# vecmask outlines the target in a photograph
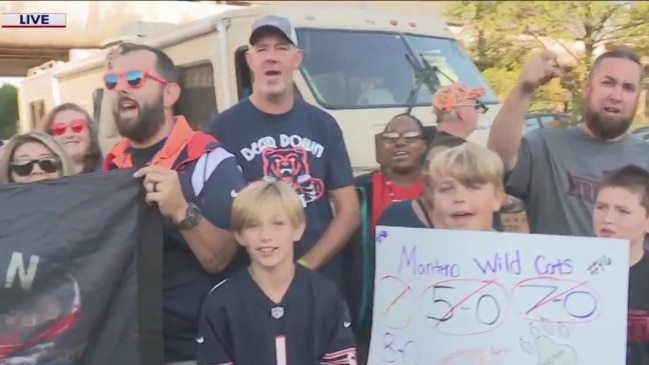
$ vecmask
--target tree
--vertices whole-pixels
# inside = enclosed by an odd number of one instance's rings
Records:
[[[15,134],[17,130],[18,112],[18,105],[17,88],[11,84],[5,83],[0,88],[0,137],[6,139]]]
[[[531,49],[537,46],[520,38],[525,29],[525,23],[515,19],[523,12],[520,8],[521,4],[504,1],[455,1],[447,9],[447,17],[453,21],[466,24],[472,28],[477,35],[477,41],[474,47],[469,50],[478,67],[500,97],[505,97],[515,85],[520,73],[520,69],[527,58]],[[541,89],[534,99],[532,108],[552,107],[553,102],[551,95],[561,94],[561,92],[551,91],[554,86]]]
[[[646,40],[649,33],[649,2],[593,1],[532,1],[528,2],[492,1],[457,1],[451,3],[446,14],[449,20],[470,24],[481,37],[470,52],[485,75],[499,94],[507,94],[513,86],[521,67],[533,49],[549,48],[562,53],[560,60],[568,76],[561,82],[551,83],[537,92],[534,101],[536,105],[554,106],[566,101],[578,101],[580,82],[587,75],[598,47],[614,45],[623,45],[642,50],[643,46],[648,48]]]

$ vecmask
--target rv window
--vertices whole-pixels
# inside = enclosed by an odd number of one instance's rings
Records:
[[[101,111],[101,107],[102,101],[104,94],[104,89],[102,88],[98,88],[93,91],[92,99],[93,101],[93,116],[94,120],[98,123],[100,119]]]
[[[254,75],[248,66],[245,55],[248,48],[248,46],[243,46],[238,48],[235,54],[235,60],[237,81],[238,101],[242,100],[248,97],[252,92],[252,83],[254,79]],[[296,97],[301,99],[302,95],[296,84],[294,84],[294,92]]]
[[[45,115],[45,107],[44,100],[41,99],[30,103],[29,106],[30,110],[31,124],[31,130],[35,129]]]
[[[409,97],[415,85],[415,71],[405,55],[414,56],[419,59],[423,57],[447,76],[436,73],[438,83],[444,85],[458,80],[472,86],[482,86],[488,91],[482,102],[490,103],[497,101],[495,95],[486,83],[475,66],[454,39],[407,35],[399,33],[297,28],[298,41],[304,52],[304,59],[301,70],[317,101],[324,107],[331,109],[369,108],[386,107],[406,107],[409,102]],[[430,105],[433,90],[424,85],[415,96],[414,105],[419,106]]]
[[[196,64],[184,66],[179,66],[179,78],[178,82],[182,90],[181,95],[175,107],[175,114],[185,116],[193,128],[198,129],[202,129],[211,119],[217,112],[216,94],[214,86],[213,75],[213,68],[211,62],[207,61]]]
[[[248,97],[252,92],[252,87],[253,75],[247,63],[246,58],[246,52],[248,48],[247,46],[242,46],[237,49],[235,53],[235,60],[236,70],[237,84],[238,100],[242,100]]]

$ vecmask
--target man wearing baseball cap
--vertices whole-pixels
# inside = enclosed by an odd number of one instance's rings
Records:
[[[252,45],[256,44],[259,39],[266,34],[273,33],[283,38],[295,47],[297,47],[297,39],[295,31],[288,19],[283,17],[272,15],[268,15],[257,20],[253,23],[249,43]]]
[[[441,88],[433,95],[433,110],[437,118],[437,124],[436,131],[431,141],[429,141],[429,151],[426,157],[427,160],[433,159],[434,155],[448,148],[455,147],[467,142],[466,138],[477,128],[480,113],[484,113],[489,109],[477,99],[485,95],[485,90],[482,88],[472,88],[460,83],[452,83]],[[493,219],[494,229],[500,231],[504,230],[500,213],[496,212]]]
[[[252,182],[262,179],[283,181],[291,186],[300,197],[306,217],[306,230],[295,249],[295,259],[301,265],[320,272],[342,287],[344,282],[341,252],[360,224],[360,209],[349,157],[340,128],[335,119],[325,111],[295,97],[293,75],[302,63],[303,53],[297,46],[298,42],[295,30],[289,19],[274,15],[269,15],[256,20],[251,27],[250,45],[246,53],[246,60],[254,76],[252,94],[229,109],[222,112],[213,119],[206,130],[214,136],[235,155],[247,181]],[[329,201],[334,203],[335,217]]]
[[[471,88],[461,83],[452,83],[441,88],[433,95],[433,110],[437,117],[437,132],[430,144],[431,148],[440,146],[449,147],[454,147],[462,144],[466,142],[466,138],[477,128],[479,116],[479,113],[484,113],[488,110],[485,105],[477,100],[485,94],[484,88]]]

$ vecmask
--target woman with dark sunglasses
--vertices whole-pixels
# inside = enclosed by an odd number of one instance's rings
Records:
[[[102,157],[99,145],[98,134],[95,121],[91,117],[87,111],[77,104],[69,103],[65,103],[59,105],[54,108],[44,117],[39,126],[39,131],[46,133],[54,137],[64,148],[72,160],[75,168],[75,173],[84,173],[97,171],[100,166]]]
[[[27,183],[45,180],[54,180],[64,176],[75,175],[75,170],[74,165],[61,144],[51,136],[40,132],[32,132],[14,136],[5,146],[5,150],[3,155],[0,159],[0,183]]]

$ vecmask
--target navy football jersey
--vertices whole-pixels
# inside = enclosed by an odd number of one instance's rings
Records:
[[[351,322],[347,307],[338,289],[332,281],[298,264],[294,277],[280,303],[274,303],[253,280],[247,269],[241,270],[219,284],[206,297],[200,316],[197,355],[198,365],[318,365],[323,364],[356,365],[355,341],[351,328]]]

